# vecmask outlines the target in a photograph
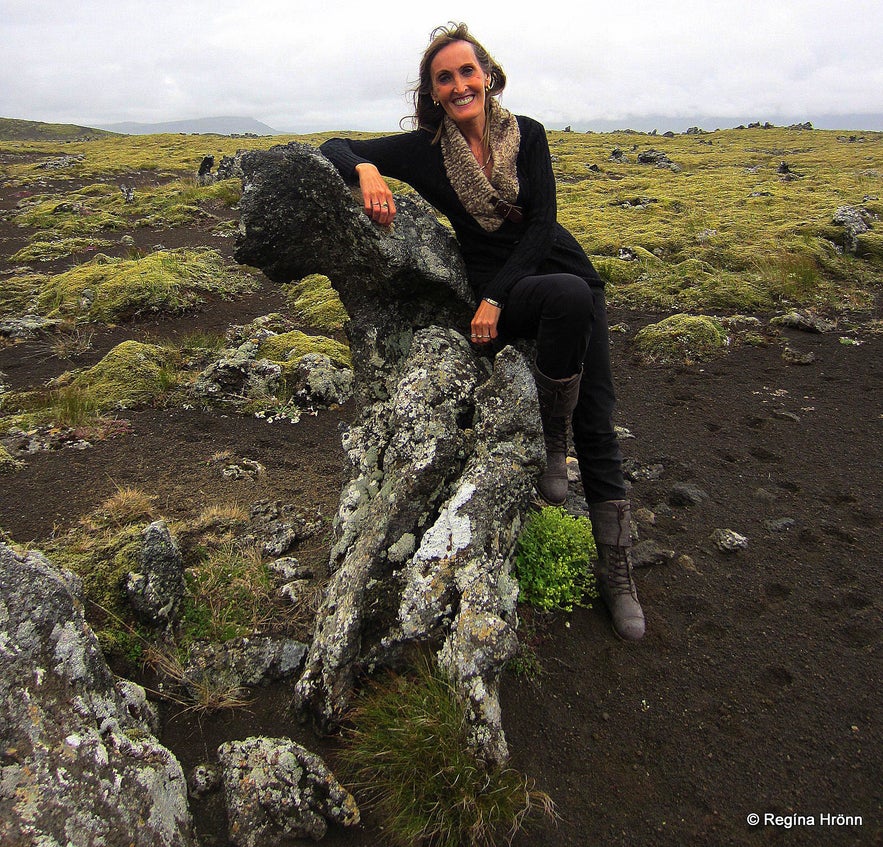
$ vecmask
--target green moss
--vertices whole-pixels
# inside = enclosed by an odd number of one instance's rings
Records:
[[[155,399],[169,388],[169,371],[173,368],[176,354],[167,348],[128,340],[114,348],[97,364],[72,378],[69,383],[72,388],[94,399],[101,409],[125,408]]]
[[[264,358],[283,363],[289,362],[294,363],[303,356],[312,353],[320,353],[326,355],[337,365],[343,367],[351,367],[350,351],[344,344],[323,336],[312,336],[296,330],[269,337],[261,344],[257,352],[258,358]]]
[[[0,282],[0,316],[9,317],[29,312],[36,307],[37,296],[46,280],[45,276],[33,274],[9,277]]]
[[[31,243],[11,256],[11,262],[42,262],[53,261],[74,254],[98,249],[110,246],[113,242],[106,239],[91,237],[76,236],[72,237],[38,238],[31,241]]]
[[[95,630],[103,648],[112,650],[121,643],[127,643],[131,628],[132,613],[125,596],[124,584],[127,573],[140,570],[141,534],[146,522],[106,531],[87,523],[68,535],[45,546],[46,552],[56,566],[71,570],[83,579],[83,594],[87,617]]]
[[[563,177],[558,189],[560,219],[576,236],[610,282],[610,299],[623,305],[703,310],[722,307],[766,311],[784,302],[850,308],[870,305],[882,279],[872,249],[861,256],[827,255],[823,264],[817,260],[819,234],[842,246],[843,228],[829,225],[835,209],[845,203],[869,205],[861,198],[880,195],[883,154],[883,133],[866,133],[862,145],[843,143],[836,132],[775,130],[724,130],[702,136],[646,137],[611,134],[550,133],[556,173]],[[637,164],[635,154],[649,145],[663,151],[683,168],[679,174]],[[621,247],[637,247],[659,255],[663,263],[621,262],[614,258]],[[588,163],[596,163],[601,170],[590,178],[566,182]],[[785,183],[776,170],[784,159],[801,178]],[[693,275],[687,285],[684,261],[698,261],[707,275]],[[625,165],[608,162],[614,145],[626,150],[629,160]],[[772,260],[774,265],[786,256],[783,268],[764,268]],[[846,291],[836,281],[849,280]]]
[[[286,287],[291,309],[312,327],[327,332],[341,331],[348,316],[337,293],[326,276],[314,273],[298,282]]]
[[[179,311],[199,301],[201,292],[219,292],[228,295],[254,287],[254,280],[243,272],[230,267],[217,252],[210,250],[174,250],[154,252],[140,259],[115,259],[99,254],[91,261],[49,279],[38,296],[37,307],[42,314],[111,322],[146,312]]]
[[[14,458],[2,444],[0,444],[0,475],[12,473],[24,467],[24,462]]]
[[[864,259],[877,266],[883,266],[883,234],[875,231],[868,231],[857,236],[857,242],[856,255],[861,258]]]
[[[859,237],[858,256],[844,249],[845,230],[830,223],[835,210],[843,204],[862,205],[873,214],[883,214],[880,201],[883,166],[883,133],[864,132],[862,143],[846,143],[837,132],[778,129],[744,129],[671,137],[592,133],[548,133],[558,180],[558,218],[571,230],[610,281],[610,300],[627,306],[701,312],[716,309],[767,311],[783,305],[843,309],[871,307],[882,283],[879,235],[874,230]],[[86,237],[107,227],[204,223],[226,225],[217,211],[234,203],[240,189],[236,180],[199,188],[192,179],[204,155],[232,155],[239,149],[263,149],[291,138],[231,139],[218,136],[159,135],[119,137],[77,143],[0,141],[0,152],[80,157],[72,167],[53,172],[53,181],[85,180],[154,169],[163,186],[143,186],[136,191],[134,203],[125,204],[114,179],[59,196],[41,195],[28,199],[19,221],[61,238]],[[32,160],[2,165],[7,184],[32,184],[47,178]],[[664,152],[682,168],[679,173],[636,163],[637,153],[651,146]],[[786,183],[776,171],[783,160],[800,178]],[[622,262],[615,258],[627,246],[639,256],[636,262]],[[626,151],[629,161],[622,164],[608,160],[616,146]],[[328,137],[328,133],[296,138],[315,145]],[[304,302],[304,316],[308,315],[314,304]],[[346,133],[351,137],[370,137],[364,133]]]
[[[15,218],[16,225],[55,233],[59,237],[80,237],[103,230],[148,226],[159,228],[185,225],[216,218],[215,212],[234,207],[241,197],[241,180],[231,179],[201,187],[192,176],[136,188],[132,201],[127,202],[116,184],[97,183],[60,194],[37,194],[27,199]]]
[[[32,203],[15,218],[15,223],[21,227],[29,227],[52,232],[62,237],[81,237],[104,230],[121,229],[127,225],[124,218],[100,208],[96,208],[94,204],[81,199],[76,194],[60,202],[57,197]]]
[[[644,327],[635,335],[635,347],[646,362],[659,364],[691,364],[713,358],[726,350],[729,340],[726,331],[719,321],[707,316],[677,314],[669,317],[658,323]]]

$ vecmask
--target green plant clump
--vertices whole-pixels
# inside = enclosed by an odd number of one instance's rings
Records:
[[[729,342],[727,332],[719,321],[708,316],[701,316],[679,314],[669,316],[660,322],[643,328],[635,335],[635,345],[638,352],[649,364],[691,364],[711,359],[725,351]]]
[[[30,274],[7,278],[0,286],[0,316],[11,317],[32,311],[38,294],[46,277],[35,274]]]
[[[102,437],[99,432],[108,427],[114,431],[113,420],[104,416],[113,410],[128,408],[156,400],[178,386],[179,377],[177,351],[128,339],[109,351],[103,359],[87,370],[65,373],[56,380],[56,386],[48,390],[8,393],[0,404],[0,432],[16,427],[21,428],[49,424],[80,429],[96,429],[90,437]]]
[[[182,635],[184,644],[195,640],[226,641],[249,634],[269,624],[275,610],[274,591],[267,569],[258,551],[242,551],[231,543],[208,551],[197,563],[186,571],[187,593],[184,603]]]
[[[310,353],[318,353],[326,355],[339,367],[351,367],[351,359],[350,352],[347,346],[335,340],[322,336],[313,336],[294,330],[289,332],[281,333],[267,338],[259,347],[258,356],[282,363],[293,362]]]
[[[179,311],[198,302],[200,292],[217,292],[229,295],[254,287],[254,281],[247,274],[230,268],[219,254],[212,250],[185,250],[155,251],[140,259],[118,259],[99,254],[92,261],[47,279],[37,299],[38,312],[48,316],[65,316],[96,321],[111,322],[143,313],[162,311]]]
[[[520,586],[522,598],[537,608],[547,611],[558,609],[571,611],[574,605],[589,606],[591,600],[598,596],[589,563],[596,557],[596,549],[590,521],[586,518],[570,516],[562,507],[546,507],[529,518],[519,538],[514,570]]]
[[[41,238],[33,239],[30,244],[21,249],[11,256],[11,261],[23,263],[30,262],[50,262],[77,253],[95,250],[111,246],[113,242],[103,238],[77,236],[73,237]]]
[[[340,299],[327,276],[314,274],[286,287],[292,310],[311,326],[326,332],[341,331],[348,316]]]
[[[478,761],[468,746],[465,709],[449,682],[428,658],[418,663],[415,677],[391,677],[387,683],[373,685],[363,696],[351,716],[352,726],[341,754],[342,773],[366,799],[360,801],[380,814],[385,831],[395,844],[405,847],[425,843],[441,847],[492,847],[501,833],[508,840],[520,829],[529,815],[538,811],[553,815],[553,804],[548,796],[532,789],[527,777],[512,768],[489,768]]]
[[[152,400],[172,388],[176,382],[174,366],[176,354],[168,348],[127,340],[113,348],[104,358],[91,368],[73,377],[70,386],[95,400],[101,410],[130,406]]]

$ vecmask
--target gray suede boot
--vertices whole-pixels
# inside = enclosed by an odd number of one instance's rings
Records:
[[[551,379],[535,368],[535,377],[547,456],[546,468],[536,485],[540,496],[548,505],[559,506],[565,503],[568,491],[568,482],[566,464],[568,426],[579,396],[580,373],[564,379]]]
[[[603,502],[589,505],[589,512],[598,555],[595,574],[600,594],[611,614],[615,633],[624,640],[633,641],[641,640],[645,632],[645,621],[633,580],[630,553],[631,540],[630,503],[625,500]]]

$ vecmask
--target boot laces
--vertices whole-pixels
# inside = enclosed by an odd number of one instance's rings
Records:
[[[611,547],[607,548],[607,582],[612,594],[618,595],[623,594],[630,594],[636,597],[636,591],[632,575],[632,570],[627,547]]]
[[[568,417],[561,417],[546,418],[542,419],[544,438],[547,453],[567,453],[567,437]]]

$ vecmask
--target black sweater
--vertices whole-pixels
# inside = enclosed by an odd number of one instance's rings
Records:
[[[456,234],[471,283],[479,296],[505,303],[511,287],[521,278],[538,274],[567,272],[583,277],[591,285],[600,287],[604,284],[583,250],[570,233],[557,222],[556,189],[545,131],[541,124],[527,117],[517,116],[521,137],[517,161],[519,192],[516,204],[523,209],[525,219],[520,223],[504,220],[501,227],[493,232],[485,231],[463,206],[447,178],[440,145],[431,143],[431,133],[421,130],[369,140],[330,139],[319,148],[350,184],[358,183],[355,166],[366,162],[374,164],[383,175],[408,183],[428,202],[448,218]]]

